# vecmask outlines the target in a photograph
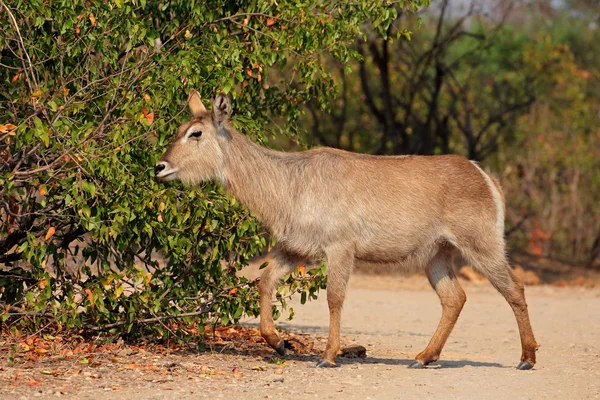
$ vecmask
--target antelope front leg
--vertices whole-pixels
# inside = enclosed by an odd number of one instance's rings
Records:
[[[258,287],[260,296],[260,327],[261,335],[271,347],[277,351],[280,356],[285,355],[285,350],[284,341],[280,339],[274,325],[272,309],[272,300],[273,292],[282,277],[293,270],[297,264],[293,260],[281,253],[276,253],[272,260],[262,274]]]
[[[326,348],[317,367],[336,367],[335,359],[340,349],[340,332],[341,314],[346,292],[349,277],[353,268],[353,256],[350,252],[327,254],[328,266],[327,297],[330,314],[329,336]]]

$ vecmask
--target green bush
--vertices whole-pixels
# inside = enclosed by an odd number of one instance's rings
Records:
[[[254,285],[234,273],[268,244],[258,223],[239,204],[211,183],[196,189],[156,183],[151,170],[167,142],[187,116],[184,107],[189,89],[197,88],[205,99],[221,90],[231,95],[238,114],[233,117],[237,128],[257,141],[269,142],[265,129],[273,119],[284,120],[278,131],[294,135],[300,105],[315,97],[323,106],[335,88],[330,75],[319,63],[319,56],[325,52],[344,62],[355,55],[346,47],[360,32],[361,23],[371,18],[385,32],[400,7],[383,2],[360,1],[349,4],[326,1],[317,3],[297,1],[158,1],[132,0],[84,1],[0,0],[0,161],[0,302],[3,306],[1,318],[34,329],[50,321],[65,328],[76,327],[120,333],[170,335],[169,320],[229,323],[258,312]],[[307,290],[312,296],[324,283],[322,268],[307,275],[318,279],[290,279],[292,292]],[[291,63],[294,76],[270,82],[269,68],[282,68]],[[413,11],[428,0],[410,0],[400,6]]]

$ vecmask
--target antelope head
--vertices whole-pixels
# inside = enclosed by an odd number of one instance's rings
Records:
[[[179,127],[176,137],[170,146],[154,167],[155,177],[163,182],[178,179],[187,184],[197,184],[207,180],[218,179],[221,168],[223,156],[222,146],[232,139],[225,124],[231,113],[231,104],[226,94],[218,94],[213,102],[212,113],[206,109],[197,91],[191,90],[188,103],[194,118]]]

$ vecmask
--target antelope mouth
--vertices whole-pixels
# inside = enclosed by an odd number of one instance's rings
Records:
[[[173,170],[163,171],[162,171],[157,174],[156,173],[156,178],[161,181],[170,181],[176,179],[178,170],[174,169]]]
[[[159,180],[164,181],[168,181],[176,179],[177,175],[176,175],[179,169],[177,168],[172,168],[170,164],[166,161],[162,161],[158,163],[154,166],[155,177]]]

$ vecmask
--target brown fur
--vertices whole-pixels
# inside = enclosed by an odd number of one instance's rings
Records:
[[[521,360],[534,364],[537,345],[530,326],[522,285],[513,275],[505,257],[504,226],[504,202],[500,185],[475,164],[460,156],[373,156],[326,148],[290,153],[278,152],[256,145],[226,124],[232,107],[224,95],[217,96],[212,113],[207,112],[196,92],[189,97],[194,119],[180,127],[177,137],[157,165],[157,177],[164,180],[179,179],[188,184],[197,184],[206,180],[215,180],[257,216],[277,239],[276,254],[264,272],[259,285],[261,297],[261,333],[273,348],[281,350],[283,345],[275,329],[271,313],[272,294],[280,279],[298,265],[326,260],[328,264],[328,281],[327,298],[330,310],[330,330],[328,343],[322,359],[332,366],[340,349],[339,332],[341,313],[349,277],[356,259],[380,262],[400,261],[404,267],[424,270],[442,302],[443,313],[440,323],[428,347],[415,358],[424,365],[437,360],[467,298],[452,271],[451,258],[457,252],[489,280],[505,297],[515,312],[521,335],[523,351]],[[190,133],[202,131],[202,137],[192,138]]]

